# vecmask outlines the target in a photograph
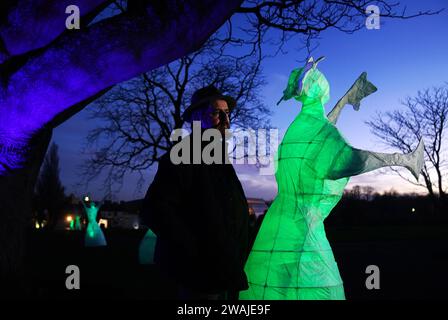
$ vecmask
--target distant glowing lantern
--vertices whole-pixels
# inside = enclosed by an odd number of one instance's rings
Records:
[[[66,221],[68,222],[72,222],[73,218],[71,215],[69,215],[66,217]]]
[[[36,220],[35,224],[35,228],[38,229],[40,228],[40,226],[38,222]]]
[[[139,224],[138,223],[134,223],[133,228],[136,230],[140,229],[139,228]]]
[[[88,202],[90,200],[88,196],[87,195],[84,199],[85,202]]]
[[[415,207],[414,209],[413,207],[411,210],[412,213],[415,213],[416,211]]]
[[[332,250],[325,233],[324,220],[340,200],[350,177],[386,166],[405,166],[418,178],[423,162],[423,143],[419,142],[419,147],[409,155],[383,154],[354,148],[347,143],[335,125],[340,110],[348,102],[358,111],[361,99],[376,91],[376,87],[367,80],[364,72],[331,112],[326,117],[324,105],[329,99],[329,85],[327,79],[317,68],[317,64],[322,58],[315,61],[310,57],[305,66],[293,70],[288,80],[288,84],[280,101],[292,99],[302,102],[301,110],[286,132],[278,148],[275,164],[278,194],[265,216],[244,268],[249,286],[248,290],[240,291],[239,300],[345,300],[344,286]]]

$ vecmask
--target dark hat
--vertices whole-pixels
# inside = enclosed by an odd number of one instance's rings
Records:
[[[228,95],[223,95],[215,86],[211,85],[202,88],[195,91],[191,99],[191,106],[187,107],[182,116],[184,121],[191,122],[191,117],[192,111],[197,109],[202,108],[207,106],[209,102],[219,99],[225,100],[227,102],[230,112],[236,105],[236,100]]]

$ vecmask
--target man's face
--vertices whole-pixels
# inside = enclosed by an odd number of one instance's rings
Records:
[[[212,117],[212,123],[213,127],[217,129],[224,135],[225,131],[225,130],[230,128],[230,121],[229,116],[230,110],[229,110],[227,102],[224,100],[219,99],[212,102],[212,111],[210,116]]]

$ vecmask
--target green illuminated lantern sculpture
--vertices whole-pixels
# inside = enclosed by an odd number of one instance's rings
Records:
[[[96,220],[98,212],[101,206],[102,205],[96,205],[92,200],[89,207],[82,201],[83,205],[85,209],[87,216],[87,222],[88,222],[86,230],[85,239],[85,247],[91,247],[106,246],[107,244],[103,232],[100,227]]]
[[[329,99],[329,85],[325,77],[316,67],[321,58],[316,61],[310,58],[304,67],[292,71],[281,101],[293,98],[302,103],[301,111],[289,127],[278,149],[276,159],[276,178],[278,186],[278,194],[265,216],[245,267],[249,283],[249,289],[240,293],[240,299],[271,299],[314,300],[329,299],[340,300],[345,299],[344,288],[332,250],[325,233],[324,220],[341,198],[344,189],[350,177],[382,167],[391,166],[402,166],[408,169],[417,179],[423,164],[423,141],[410,154],[385,154],[356,149],[348,144],[335,126],[339,113],[346,104],[350,104],[358,111],[361,99],[376,91],[375,86],[368,81],[364,72],[350,89],[327,116],[324,113],[324,105]]]

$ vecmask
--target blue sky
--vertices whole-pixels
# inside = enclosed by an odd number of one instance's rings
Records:
[[[402,1],[411,14],[422,10],[447,8],[437,16],[424,16],[407,20],[381,20],[380,30],[371,30],[363,29],[353,34],[345,34],[335,30],[329,30],[321,34],[318,47],[313,53],[313,57],[326,56],[325,60],[318,65],[330,83],[331,98],[326,107],[328,112],[351,85],[361,72],[367,71],[369,80],[377,86],[378,91],[364,100],[359,111],[354,111],[350,106],[344,109],[337,125],[349,143],[358,148],[383,152],[389,151],[370,131],[365,123],[378,111],[385,111],[401,108],[400,100],[416,94],[418,90],[441,85],[448,81],[448,1],[441,0],[415,1]],[[287,54],[281,54],[264,62],[263,67],[268,84],[263,91],[263,99],[273,112],[272,126],[278,128],[281,135],[300,111],[300,105],[292,100],[275,106],[284,88],[290,72],[302,64],[297,61],[305,59],[306,52],[297,50],[301,45],[297,40],[286,45]],[[54,130],[53,141],[59,145],[60,155],[61,179],[68,192],[80,195],[87,190],[75,186],[79,180],[79,166],[86,158],[81,152],[88,131],[96,126],[95,120],[88,120],[88,107]],[[238,165],[236,169],[247,196],[271,199],[276,195],[276,184],[273,176],[260,176],[256,168]],[[418,189],[389,173],[372,172],[351,179],[349,187],[355,184],[372,186],[381,191],[388,190],[392,187],[401,192],[424,190]],[[155,168],[145,174],[146,181],[141,192],[135,191],[136,177],[131,175],[125,181],[125,185],[115,199],[128,200],[143,196],[153,177]],[[99,182],[89,184],[88,193],[101,198],[103,193],[99,188]]]

